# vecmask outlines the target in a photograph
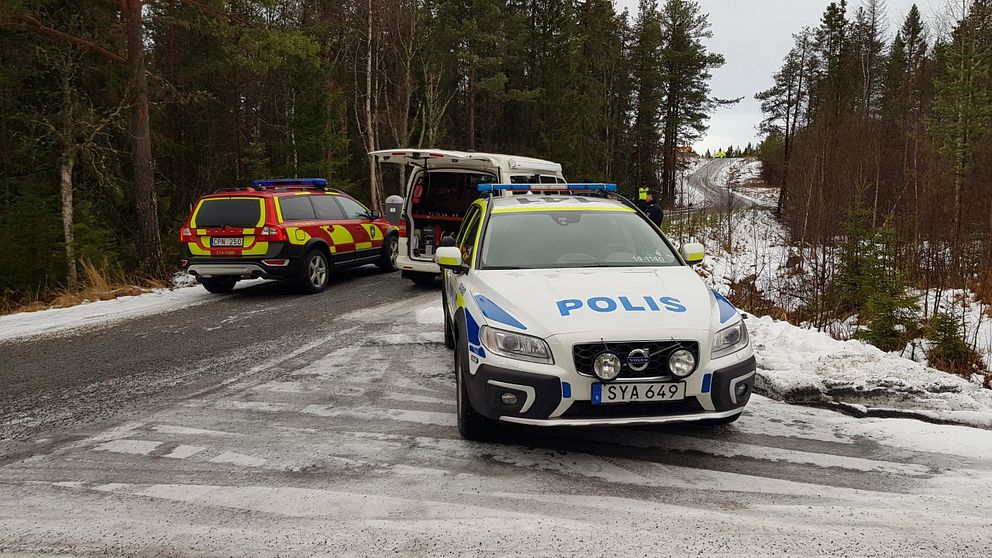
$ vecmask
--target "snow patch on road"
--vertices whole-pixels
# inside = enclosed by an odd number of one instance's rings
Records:
[[[338,417],[371,420],[389,420],[443,426],[456,426],[457,422],[454,413],[447,413],[398,409],[380,409],[364,407],[360,408],[345,408],[329,405],[310,405],[302,409],[302,413],[323,417]]]
[[[162,456],[166,458],[181,459],[185,459],[205,450],[203,447],[180,444],[170,452]]]
[[[204,429],[170,425],[156,425],[151,428],[156,432],[168,434],[185,435],[196,436],[200,435],[211,436],[219,436],[228,437],[241,435],[236,433],[213,430]]]
[[[103,451],[117,453],[122,453],[136,455],[148,455],[160,446],[162,442],[142,440],[121,439],[119,440],[113,440],[99,445],[93,448],[94,451]]]
[[[267,463],[265,459],[239,453],[235,452],[225,452],[209,460],[213,463],[225,463],[248,467],[260,467],[265,465]]]

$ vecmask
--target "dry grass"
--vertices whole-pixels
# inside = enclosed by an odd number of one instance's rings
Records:
[[[80,262],[80,284],[73,288],[62,288],[47,292],[40,292],[17,296],[12,293],[5,293],[0,299],[0,315],[13,313],[38,311],[53,308],[62,308],[74,306],[87,302],[112,299],[124,296],[132,296],[142,294],[154,289],[167,287],[166,283],[127,276],[121,271],[112,267],[105,261],[98,266],[85,259]]]

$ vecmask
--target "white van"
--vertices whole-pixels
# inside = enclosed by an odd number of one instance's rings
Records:
[[[379,162],[409,166],[411,171],[408,177],[399,246],[397,265],[404,277],[421,286],[431,286],[441,270],[434,260],[434,252],[443,237],[456,235],[463,217],[470,204],[479,197],[478,184],[490,183],[535,184],[565,184],[561,165],[550,161],[510,155],[423,149],[402,148],[372,152]],[[500,195],[513,195],[513,192],[504,192]]]

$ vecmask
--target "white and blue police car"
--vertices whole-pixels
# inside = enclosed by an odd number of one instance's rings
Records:
[[[469,207],[457,236],[444,239],[435,259],[444,272],[445,345],[454,349],[459,433],[472,440],[492,437],[501,422],[541,426],[641,425],[686,422],[728,423],[739,418],[751,394],[755,373],[755,359],[743,317],[724,297],[709,288],[690,266],[703,260],[703,245],[689,243],[676,250],[664,234],[627,200],[610,194],[617,186],[608,184],[556,185],[553,194],[539,191],[544,186],[481,184],[479,191],[517,190],[513,196],[483,195]]]

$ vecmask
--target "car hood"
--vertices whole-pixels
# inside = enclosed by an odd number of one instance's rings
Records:
[[[472,293],[487,322],[496,327],[521,331],[541,337],[577,333],[595,333],[617,338],[661,330],[709,330],[719,310],[714,294],[690,267],[681,266],[652,268],[534,270],[479,270]]]

